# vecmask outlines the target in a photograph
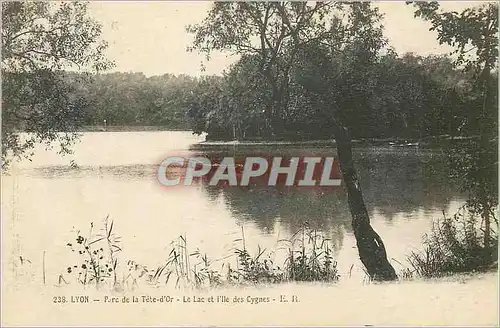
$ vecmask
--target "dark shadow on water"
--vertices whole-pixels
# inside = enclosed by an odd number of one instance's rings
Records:
[[[391,223],[395,216],[401,214],[409,220],[417,210],[430,215],[429,219],[439,216],[442,210],[447,209],[452,199],[463,200],[463,197],[450,182],[448,170],[444,156],[440,151],[432,150],[379,148],[357,148],[354,154],[367,207],[372,219],[377,212],[377,218],[383,217],[387,224]],[[343,232],[351,232],[351,219],[347,204],[347,198],[343,188],[332,190],[325,192],[317,188],[303,188],[297,187],[286,190],[280,190],[274,187],[218,187],[205,185],[203,189],[209,199],[215,200],[222,197],[237,221],[251,221],[264,232],[272,232],[277,222],[290,233],[294,233],[306,222],[313,228],[334,233],[332,237],[341,244]],[[287,149],[283,151],[276,149],[259,149],[259,155],[267,150],[270,155],[281,155],[304,156],[308,154],[321,152],[326,156],[335,156],[335,150],[330,148],[301,150],[303,149]],[[198,155],[225,157],[244,154],[246,150],[242,147],[220,151],[211,150]],[[253,154],[253,149],[247,152],[248,157]]]

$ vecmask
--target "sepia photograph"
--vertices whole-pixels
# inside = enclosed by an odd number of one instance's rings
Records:
[[[169,1],[1,1],[1,165],[1,326],[30,326],[210,326],[214,327],[271,326],[493,326],[499,326],[498,241],[498,1]]]

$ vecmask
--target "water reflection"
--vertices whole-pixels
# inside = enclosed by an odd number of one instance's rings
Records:
[[[463,200],[463,196],[459,194],[448,178],[448,170],[443,154],[437,150],[401,149],[377,147],[379,148],[355,148],[354,155],[360,177],[360,181],[368,210],[373,220],[391,224],[395,217],[403,213],[406,218],[411,219],[423,214],[433,218],[449,205],[452,200]],[[216,204],[222,201],[236,223],[251,223],[264,234],[275,234],[277,227],[288,235],[295,233],[306,223],[311,227],[328,233],[337,250],[342,247],[345,233],[351,232],[350,218],[345,191],[341,188],[307,187],[271,187],[260,185],[244,187],[210,186],[206,180],[201,188],[202,196],[210,202]],[[19,169],[21,174],[37,178],[58,179],[75,179],[92,177],[102,179],[134,180],[155,182],[158,164],[132,164],[128,165],[84,165],[77,168],[61,165],[43,166]],[[201,150],[199,147],[190,151],[192,156],[222,157],[233,156],[281,156],[309,156],[314,155],[335,156],[335,148],[285,146],[255,147],[236,146],[228,148],[221,147]]]
[[[213,198],[216,194],[221,195],[231,212],[238,222],[251,221],[264,233],[274,234],[278,220],[280,229],[285,231],[287,235],[291,235],[299,230],[306,224],[312,228],[329,233],[334,249],[339,250],[342,245],[344,230],[350,230],[350,218],[348,214],[347,201],[343,192],[333,193],[314,188],[310,189],[290,188],[286,190],[280,190],[273,187],[263,187],[245,188],[241,187],[221,188],[206,185],[204,189]]]
[[[377,148],[357,148],[354,153],[360,177],[360,181],[369,213],[374,220],[383,219],[389,225],[396,215],[402,213],[410,220],[416,212],[428,214],[430,218],[444,209],[453,200],[459,200],[463,198],[450,183],[445,159],[440,151],[432,150]],[[326,190],[317,187],[307,188],[296,187],[280,188],[259,186],[249,187],[219,187],[206,184],[203,189],[208,199],[218,201],[221,197],[237,221],[251,221],[264,232],[272,233],[278,221],[281,229],[285,228],[291,234],[300,229],[306,221],[312,228],[330,232],[333,243],[342,246],[343,232],[351,232],[350,218],[345,191],[341,189]],[[317,154],[322,152],[326,157],[336,153],[333,148],[309,149],[288,148],[284,149],[268,148],[259,150],[259,154],[266,152],[270,155],[279,156],[305,156],[312,153]],[[242,147],[234,147],[233,149],[219,150],[198,150],[197,155],[208,156],[230,156],[253,155],[255,150]]]
[[[21,168],[18,173],[27,176],[35,178],[58,179],[65,178],[69,179],[76,178],[87,178],[91,177],[104,178],[113,178],[137,180],[150,179],[156,178],[156,171],[159,165],[153,165],[140,164],[136,165],[117,165],[81,166],[73,167],[66,165],[43,166],[32,168]]]

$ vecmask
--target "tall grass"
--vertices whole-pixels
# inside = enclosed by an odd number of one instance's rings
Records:
[[[489,245],[484,245],[484,230],[479,219],[467,211],[464,206],[454,215],[450,217],[443,214],[443,219],[434,223],[430,234],[424,236],[423,246],[423,250],[413,251],[406,257],[410,264],[413,274],[424,277],[435,277],[448,274],[479,271],[489,269],[496,261],[498,257],[498,231],[494,229],[489,230],[491,236]]]
[[[186,234],[182,235],[170,243],[167,259],[160,265],[151,269],[132,260],[127,261],[120,271],[117,254],[121,252],[120,239],[114,232],[114,223],[107,216],[104,221],[104,227],[100,233],[95,233],[92,222],[88,235],[84,237],[78,230],[75,242],[67,244],[73,252],[78,251],[79,263],[67,267],[65,275],[76,275],[76,280],[85,286],[94,284],[98,289],[105,285],[116,290],[133,289],[142,283],[157,286],[173,286],[177,288],[212,288],[227,285],[271,284],[295,281],[312,281],[335,282],[339,279],[336,262],[333,258],[332,249],[329,240],[321,233],[305,225],[289,239],[279,239],[275,249],[267,250],[259,246],[254,254],[248,250],[243,227],[241,231],[241,237],[233,241],[240,245],[233,248],[230,255],[218,260],[212,260],[197,248],[190,248]],[[283,250],[286,255],[280,265],[276,263],[275,256],[278,250]]]
[[[289,254],[285,262],[287,276],[290,280],[297,281],[337,281],[339,278],[337,267],[337,262],[333,260],[332,249],[329,243],[329,239],[326,238],[316,230],[309,229],[305,226],[295,234],[289,242],[292,245],[288,248]]]

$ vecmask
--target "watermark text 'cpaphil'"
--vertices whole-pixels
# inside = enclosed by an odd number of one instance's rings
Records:
[[[311,187],[315,186],[330,187],[336,187],[341,185],[340,173],[337,162],[334,157],[305,156],[301,157],[261,157],[257,156],[239,157],[219,157],[197,156],[191,157],[171,156],[162,161],[158,168],[157,179],[162,185],[171,187],[181,185],[186,186],[201,182],[213,186],[242,186],[257,185]]]

